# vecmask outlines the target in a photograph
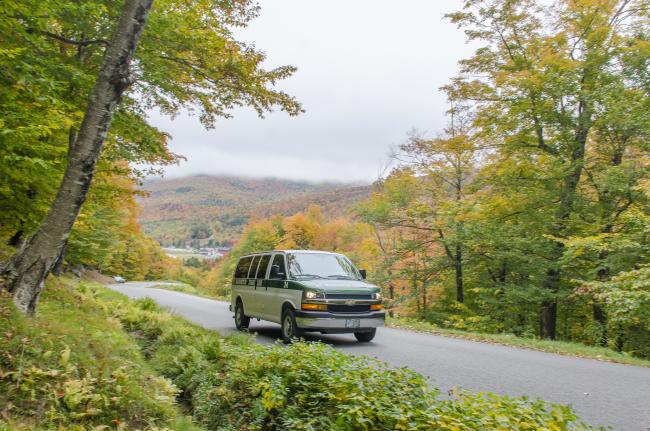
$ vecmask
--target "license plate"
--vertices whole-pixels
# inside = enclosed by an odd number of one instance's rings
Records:
[[[346,319],[345,326],[347,328],[359,328],[360,326],[360,319]]]

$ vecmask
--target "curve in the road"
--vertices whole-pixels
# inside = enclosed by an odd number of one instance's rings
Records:
[[[373,343],[358,344],[351,335],[309,335],[308,339],[321,340],[346,353],[372,356],[396,366],[406,366],[429,377],[443,391],[458,387],[475,392],[492,392],[514,396],[526,395],[556,403],[571,404],[582,419],[591,424],[609,426],[616,430],[629,431],[650,431],[650,369],[486,343],[382,327]],[[132,298],[150,297],[163,306],[207,328],[217,330],[224,335],[235,331],[233,319],[227,303],[177,292],[150,288],[161,283],[132,282],[124,284],[116,284],[108,286]],[[257,333],[259,342],[272,343],[280,337],[279,326],[273,323],[253,321],[250,330]]]

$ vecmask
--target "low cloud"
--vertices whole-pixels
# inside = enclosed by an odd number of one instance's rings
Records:
[[[391,147],[401,143],[410,129],[434,132],[445,126],[446,96],[437,90],[457,72],[457,61],[470,53],[470,47],[464,43],[464,34],[443,18],[443,14],[460,9],[460,0],[440,2],[421,0],[402,2],[369,0],[314,2],[299,0],[272,1],[262,0],[261,16],[239,35],[240,39],[253,43],[268,54],[267,68],[289,63],[300,68],[295,76],[279,84],[280,88],[295,96],[303,103],[306,113],[292,118],[281,112],[272,113],[262,120],[249,110],[236,110],[235,118],[221,121],[214,130],[204,131],[197,118],[183,114],[173,121],[156,115],[151,116],[154,123],[172,135],[171,151],[184,155],[188,161],[167,169],[166,176],[182,176],[196,174],[231,174],[261,177],[268,176],[316,181],[371,181],[377,178]]]

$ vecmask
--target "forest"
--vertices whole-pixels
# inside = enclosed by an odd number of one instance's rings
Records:
[[[449,126],[432,140],[414,135],[395,152],[398,168],[379,184],[374,197],[359,207],[360,217],[374,227],[384,258],[380,273],[389,278],[397,270],[407,286],[419,315],[462,327],[600,344],[647,357],[650,352],[648,270],[648,144],[649,132],[648,17],[630,3],[598,2],[568,2],[554,15],[532,2],[512,2],[485,7],[479,2],[469,2],[465,10],[448,16],[470,39],[481,44],[475,55],[462,61],[459,75],[444,88],[449,98]]]

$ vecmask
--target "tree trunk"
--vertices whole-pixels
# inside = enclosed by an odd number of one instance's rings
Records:
[[[67,247],[67,239],[61,249],[61,251],[54,264],[52,268],[51,273],[56,276],[58,276],[62,274],[64,264],[64,260]]]
[[[599,331],[597,343],[601,346],[605,347],[608,345],[607,316],[604,309],[598,299],[594,296],[592,306],[592,316],[598,327]],[[597,273],[599,281],[603,282],[608,281],[610,270],[606,263],[607,251],[603,250],[599,252],[598,259],[600,263],[600,266]],[[607,224],[602,233],[611,233],[612,229],[611,224]]]
[[[592,305],[592,316],[599,330],[597,343],[601,346],[607,347],[609,342],[609,337],[607,325],[607,315],[602,305],[595,296]],[[604,213],[605,224],[601,230],[602,234],[611,234],[613,230],[615,207],[615,203],[609,190],[607,189],[599,193],[599,201]],[[610,269],[607,264],[606,259],[609,253],[605,250],[601,250],[598,255],[599,267],[597,274],[599,282],[604,282],[608,280],[610,275]],[[610,161],[610,166],[618,166],[622,163],[625,147],[619,147],[614,152]]]
[[[445,253],[453,266],[455,273],[456,296],[457,302],[461,303],[464,301],[463,278],[462,255],[462,243],[457,242],[453,251],[445,242],[445,236],[440,228],[438,233],[444,247]],[[461,226],[456,232],[458,237],[460,237],[459,233],[462,229],[462,223]],[[458,241],[457,237],[456,241]]]
[[[394,317],[394,296],[395,290],[394,285],[391,277],[391,281],[389,281],[388,285],[389,297],[391,306],[388,313],[389,313],[389,317]]]
[[[607,318],[604,310],[601,304],[594,299],[592,306],[592,313],[594,321],[597,323],[599,331],[597,343],[603,347],[607,347],[608,343],[607,322]]]
[[[4,278],[4,288],[13,293],[14,302],[19,310],[30,315],[34,313],[45,279],[60,255],[86,196],[91,183],[95,167],[110,125],[114,111],[127,87],[133,82],[128,69],[146,22],[153,0],[126,0],[114,34],[105,54],[104,60],[88,102],[84,117],[74,142],[70,142],[67,167],[58,192],[41,226],[37,231],[14,256],[2,266],[1,273]]]
[[[456,227],[456,242],[454,258],[455,268],[455,278],[457,302],[464,303],[463,275],[462,256],[462,242],[464,227],[464,222],[459,222]],[[463,179],[462,163],[459,156],[456,161],[456,202],[460,203],[462,199]]]
[[[412,286],[413,296],[415,297],[416,301],[416,309],[418,316],[421,316],[421,308],[419,291],[417,283],[417,267],[415,267],[413,272],[412,281]]]
[[[561,272],[557,264],[553,263],[551,267],[547,271],[544,283],[544,288],[549,291],[549,297],[543,300],[541,304],[539,334],[541,338],[556,339],[557,315],[557,298],[555,296],[559,289]],[[556,263],[561,257],[562,244],[556,242],[556,254],[553,260]]]
[[[615,338],[615,348],[617,352],[622,352],[625,344],[625,339],[623,335],[619,333]]]
[[[552,232],[553,236],[562,237],[567,235],[567,225],[574,208],[575,196],[583,169],[587,138],[591,125],[591,108],[587,102],[581,101],[579,107],[579,113],[575,135],[574,145],[570,156],[571,168],[564,178],[560,194],[560,202],[556,214],[556,224]],[[564,252],[564,246],[563,242],[555,241],[554,249],[550,259],[552,263],[546,274],[544,286],[549,292],[550,298],[542,300],[540,316],[540,337],[545,338],[555,339],[557,322],[557,300],[556,295],[560,288],[561,276],[561,270],[559,262]]]
[[[423,279],[422,284],[422,306],[423,316],[426,312],[427,306],[427,285],[426,280]]]
[[[25,233],[24,228],[25,222],[22,218],[18,220],[19,227],[12,237],[8,240],[7,244],[12,247],[19,247]],[[37,195],[37,191],[32,187],[30,187],[26,194],[29,199],[34,201]]]
[[[542,304],[540,316],[540,337],[554,340],[556,338],[557,306],[557,299],[543,300]]]
[[[457,302],[462,303],[464,302],[463,277],[462,258],[462,249],[460,245],[456,245],[455,256],[455,274],[456,290]]]

